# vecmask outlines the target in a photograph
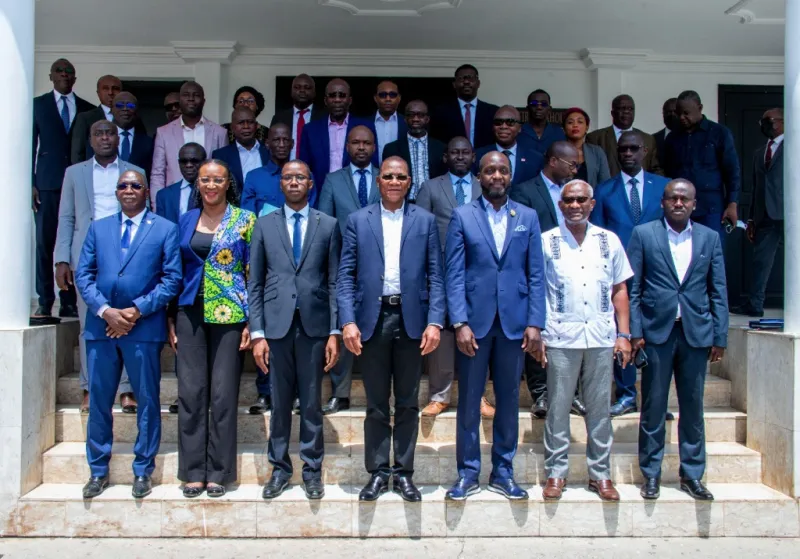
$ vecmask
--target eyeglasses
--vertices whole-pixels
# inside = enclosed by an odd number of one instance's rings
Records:
[[[390,181],[394,180],[398,181],[403,182],[409,179],[409,176],[405,174],[390,174],[389,173],[381,175],[381,179],[385,181]]]
[[[492,121],[494,126],[500,126],[505,125],[509,127],[512,127],[521,122],[519,120],[511,118],[496,118]]]
[[[336,98],[341,99],[346,99],[349,95],[348,93],[342,92],[330,92],[326,94],[326,98],[330,98],[332,99]]]
[[[579,164],[576,162],[570,162],[558,157],[555,158],[567,165],[569,168],[574,170],[578,168]]]
[[[298,183],[303,183],[308,181],[310,177],[302,174],[284,174],[280,177],[283,182],[290,182],[295,179]]]
[[[179,164],[184,165],[190,164],[199,165],[204,160],[197,158],[179,158]]]
[[[632,153],[638,153],[642,149],[643,145],[619,145],[617,149],[619,153],[631,152]]]
[[[205,176],[198,179],[198,183],[207,186],[212,183],[218,186],[224,185],[230,179],[220,177],[216,177],[212,178],[212,177]]]
[[[587,196],[570,196],[566,197],[562,197],[562,202],[566,205],[570,205],[576,202],[581,205],[585,203],[591,199]]]
[[[168,111],[173,111],[179,109],[181,103],[177,102],[176,103],[166,104],[164,105],[164,109]]]
[[[141,190],[146,187],[142,184],[138,183],[119,183],[116,188],[120,191],[124,191],[125,190],[129,187],[135,190]]]
[[[395,91],[382,91],[377,93],[377,96],[382,99],[388,99],[386,98],[395,99],[399,97],[399,93]]]
[[[129,102],[115,102],[114,107],[121,110],[122,109],[134,110],[138,107],[135,103]]]
[[[528,106],[533,107],[541,107],[546,108],[550,106],[550,103],[547,101],[532,100],[528,102]]]
[[[238,105],[255,105],[257,104],[255,99],[253,98],[244,98],[240,97],[240,98],[236,100]]]
[[[72,75],[75,74],[75,69],[71,67],[58,66],[52,69],[52,73],[61,74],[59,73],[64,73]]]

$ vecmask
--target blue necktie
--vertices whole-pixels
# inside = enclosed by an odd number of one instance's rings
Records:
[[[457,205],[460,206],[464,205],[466,201],[466,196],[464,188],[466,181],[465,179],[461,178],[456,183],[457,188],[456,193],[456,197]]]
[[[124,161],[129,161],[130,157],[131,148],[130,137],[130,132],[126,130],[122,132],[123,139],[121,144],[120,153],[120,158]]]
[[[124,224],[125,224],[125,229],[121,238],[120,249],[121,247],[121,261],[125,261],[126,256],[130,247],[133,221],[127,218]]]
[[[641,216],[641,202],[637,187],[638,181],[635,177],[629,180],[630,188],[630,201],[631,211],[634,219],[634,223],[637,224],[640,222]]]
[[[512,158],[513,154],[510,150],[503,150],[503,154],[508,158],[509,162],[509,166],[510,174],[513,180],[513,162]]]
[[[61,114],[61,118],[66,132],[69,132],[70,128],[70,117],[68,105],[66,96],[62,96],[61,99],[62,103]]]
[[[293,229],[293,255],[295,260],[295,264],[299,265],[302,249],[302,239],[301,222],[302,214],[294,212],[293,217],[295,221]]]
[[[367,170],[363,169],[356,170],[360,175],[358,187],[358,194],[359,202],[362,208],[366,206],[368,203],[367,185],[366,174]]]

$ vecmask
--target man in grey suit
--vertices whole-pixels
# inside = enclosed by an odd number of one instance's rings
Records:
[[[753,186],[747,226],[747,235],[754,248],[752,269],[753,278],[746,304],[733,309],[733,313],[762,318],[766,288],[778,249],[782,249],[784,244],[783,183],[783,156],[784,116],[782,108],[773,108],[763,114],[760,124],[762,133],[768,138],[768,142],[755,151],[753,165]]]
[[[706,463],[703,406],[703,394],[708,360],[715,362],[722,358],[726,346],[729,319],[724,261],[719,233],[689,220],[696,203],[696,191],[692,183],[684,179],[676,179],[667,184],[662,197],[664,220],[652,221],[634,228],[627,250],[634,276],[630,296],[630,327],[634,351],[646,350],[649,363],[643,367],[641,393],[642,403],[639,434],[639,463],[645,480],[640,493],[644,499],[657,499],[660,494],[661,465],[664,453],[666,412],[673,370],[680,411],[678,428],[680,463],[680,489],[697,500],[713,500],[713,496],[702,483]]]
[[[62,187],[54,259],[56,263],[56,283],[61,290],[66,290],[74,284],[73,272],[77,267],[86,233],[92,222],[119,213],[116,191],[118,178],[125,172],[131,170],[144,174],[144,170],[118,158],[119,135],[117,125],[104,119],[96,122],[90,127],[90,144],[95,153],[93,158],[67,168]],[[79,294],[77,299],[80,324],[80,383],[83,393],[82,411],[88,411],[89,399],[85,341],[83,337],[87,306]],[[124,413],[136,413],[136,404],[127,373],[123,371],[120,387],[120,403]]]
[[[268,458],[273,467],[272,475],[262,494],[265,499],[277,498],[288,486],[293,470],[289,452],[293,399],[297,391],[300,402],[300,456],[303,463],[304,490],[309,499],[321,499],[324,494],[321,469],[324,452],[323,423],[320,396],[323,373],[329,371],[338,359],[340,334],[337,328],[336,280],[341,246],[341,235],[336,220],[310,207],[307,197],[314,183],[308,166],[299,160],[284,164],[281,179],[281,189],[285,197],[285,206],[257,220],[252,234],[248,291],[251,336],[254,341],[253,352],[257,366],[271,374],[272,396]]]

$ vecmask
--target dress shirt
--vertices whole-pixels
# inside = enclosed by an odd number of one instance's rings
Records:
[[[549,193],[554,206],[555,211],[557,218],[558,224],[561,225],[564,223],[564,217],[559,207],[558,203],[561,199],[561,193],[562,187],[554,183],[542,172],[540,174],[542,179],[547,187]]]
[[[522,127],[521,133],[526,136],[528,140],[527,144],[538,152],[544,157],[547,150],[553,142],[567,140],[562,127],[551,123],[547,123],[540,138],[530,123],[525,123]]]
[[[428,134],[419,139],[408,134],[409,151],[411,163],[411,168],[412,182],[409,195],[409,200],[415,200],[418,192],[424,182],[430,178],[429,173],[428,146]]]
[[[397,295],[401,293],[400,277],[400,255],[404,209],[405,204],[395,211],[391,211],[387,210],[381,201],[381,222],[383,233],[383,242],[385,266],[382,294],[385,296],[393,295]]]
[[[680,234],[670,227],[669,223],[665,220],[669,246],[674,266],[681,284],[685,278],[687,272],[691,261],[692,251],[692,225],[691,220]],[[678,305],[676,318],[680,318],[681,314],[680,305]]]
[[[632,127],[624,130],[621,129],[612,124],[612,127],[614,131],[617,142],[618,142],[620,137],[622,133],[632,131],[633,129]]]
[[[70,121],[70,123],[74,122],[76,116],[77,110],[75,95],[72,91],[66,95],[63,95],[54,89],[53,93],[55,97],[57,111],[60,116],[63,102],[61,101],[62,97],[66,98]]]
[[[103,109],[106,120],[111,121],[113,121],[114,118],[110,108],[105,106],[101,104],[100,107]]]
[[[93,205],[94,209],[93,216],[94,220],[102,219],[120,212],[119,203],[116,197],[116,188],[120,173],[119,159],[117,158],[105,167],[98,163],[94,156],[92,168]]]
[[[329,151],[329,172],[334,172],[342,168],[342,163],[344,155],[348,124],[349,122],[349,113],[341,124],[336,123],[331,120],[330,116],[328,117]]]
[[[205,142],[205,121],[203,116],[200,120],[193,129],[184,124],[183,117],[180,117],[180,123],[183,134],[184,144],[194,142],[199,144],[207,149]]]
[[[119,139],[118,154],[121,155],[122,147],[122,143],[124,139],[122,135],[125,130],[118,126],[118,133]],[[133,127],[126,131],[129,133],[128,137],[130,144],[130,149],[132,154],[135,131]]]
[[[310,207],[307,203],[305,207],[298,211],[292,209],[287,205],[283,205],[283,210],[286,217],[287,227],[289,238],[289,243],[292,247],[294,240],[294,213],[301,213],[300,225],[301,231],[301,246],[302,246],[305,238],[308,225],[308,218],[310,210]]]
[[[378,145],[378,153],[379,161],[382,161],[382,155],[385,144],[398,140],[398,117],[397,112],[393,113],[388,120],[384,119],[379,112],[376,112],[375,119],[375,126],[377,134],[376,140]]]
[[[615,345],[617,333],[612,295],[613,286],[620,284],[632,277],[633,273],[619,238],[612,232],[588,223],[583,243],[579,245],[565,224],[542,234],[547,308],[547,322],[541,336],[548,347],[580,349],[611,347]]]
[[[623,171],[621,171],[621,176],[624,184],[624,188],[627,199],[630,205],[630,180],[634,178],[638,181],[636,186],[639,196],[640,204],[643,208],[644,201],[643,194],[644,176],[644,172],[645,171],[641,170],[635,177],[631,177]]]
[[[463,186],[465,197],[465,203],[471,202],[472,197],[472,176],[469,172],[463,177],[459,177],[451,172],[448,173],[452,184],[454,196],[457,201],[458,197],[458,181],[463,179],[465,182]]]
[[[471,104],[470,135],[469,142],[474,145],[475,125],[476,113],[478,101],[477,97],[471,101],[465,101],[458,97],[459,106],[460,104],[462,122],[463,120],[464,122],[466,111],[465,107],[467,104]]]
[[[664,139],[666,139],[669,135],[671,132],[671,130],[670,129],[665,127],[663,130],[664,132]]]
[[[491,203],[482,195],[482,203],[486,210],[488,219],[492,232],[498,255],[502,255],[502,253],[507,233],[508,221],[508,200],[499,210],[495,210]]]
[[[182,215],[188,211],[191,192],[192,192],[192,186],[186,179],[182,179],[180,190],[179,214]]]
[[[146,209],[133,217],[128,217],[124,214],[120,212],[120,238],[123,236],[126,227],[125,222],[128,218],[133,222],[130,233],[130,242],[132,244],[141,223],[147,211]],[[100,307],[97,313],[98,317],[102,318],[104,313],[111,305],[105,304]]]
[[[363,170],[365,171],[364,175],[366,180],[367,190],[367,199],[368,201],[371,193],[372,183],[372,166],[370,162]],[[359,172],[361,169],[354,164],[350,163],[351,176],[356,189],[356,195],[358,192],[358,187],[361,176]]]
[[[257,140],[253,147],[249,150],[243,146],[237,141],[236,144],[241,166],[242,167],[243,177],[246,177],[249,172],[262,166],[260,151],[260,144]]]
[[[518,145],[516,142],[512,147],[504,148],[498,144],[496,144],[496,149],[501,153],[508,150],[512,154],[509,156],[511,175],[511,179],[513,180],[516,169],[516,161]]]
[[[311,120],[311,114],[313,109],[313,105],[309,105],[306,109],[300,109],[293,105],[293,117],[291,134],[295,144],[293,150],[295,154],[295,158],[299,159],[300,149],[300,139],[296,137],[297,127],[298,121],[302,110],[306,111],[303,116],[304,124],[308,124]]]
[[[776,152],[782,143],[784,138],[784,134],[781,134],[772,140],[773,144],[772,143],[771,156],[771,160],[774,160]],[[766,149],[765,151],[765,162],[766,160]]]

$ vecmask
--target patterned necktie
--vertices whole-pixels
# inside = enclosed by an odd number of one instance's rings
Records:
[[[129,161],[131,151],[130,132],[125,129],[122,133],[123,139],[121,143],[120,150],[120,158],[124,161]]]
[[[630,194],[630,201],[631,211],[634,219],[634,223],[638,224],[641,218],[641,202],[639,194],[637,187],[638,181],[636,178],[632,178],[629,180],[630,188],[629,192]]]
[[[458,206],[463,206],[466,201],[466,196],[465,192],[464,187],[467,181],[462,178],[457,181],[456,186],[456,200]]]
[[[358,194],[359,202],[362,208],[368,204],[367,184],[366,173],[367,173],[366,169],[358,169],[357,172],[360,175],[358,187]]]
[[[468,102],[465,106],[464,113],[465,135],[470,142],[470,143],[474,143],[472,138],[471,129],[471,110],[472,104]]]
[[[70,123],[71,125],[70,118],[69,109],[66,95],[61,97],[62,104],[61,113],[61,118],[66,132],[69,132],[70,128]]]
[[[509,162],[509,166],[510,174],[513,180],[513,167],[512,152],[509,150],[503,150],[502,153],[508,158]]]
[[[768,169],[770,168],[773,157],[772,148],[774,144],[774,140],[770,139],[767,146],[765,154],[765,168]]]
[[[302,214],[296,212],[293,215],[294,221],[292,247],[295,264],[299,265],[302,249],[302,235],[301,224]]]
[[[299,111],[295,134],[295,157],[298,158],[300,157],[300,143],[303,130],[305,125],[305,121],[304,116],[310,109],[303,109]]]
[[[121,238],[120,246],[121,252],[121,259],[123,263],[130,247],[133,221],[130,219],[126,219],[124,223],[125,225],[125,229]]]

